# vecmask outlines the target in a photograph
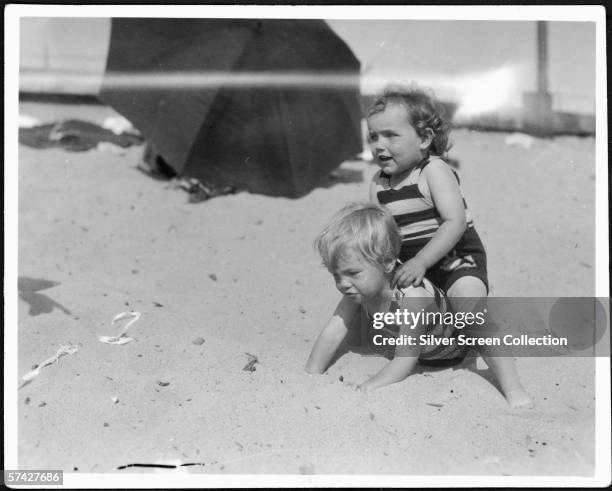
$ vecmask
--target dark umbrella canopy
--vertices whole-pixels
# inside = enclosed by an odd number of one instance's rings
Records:
[[[330,170],[347,158],[361,151],[359,94],[358,89],[359,63],[350,50],[322,20],[190,19],[113,19],[105,82],[100,95],[103,100],[131,121],[145,136],[162,158],[180,175],[197,178],[218,185],[231,185],[259,193],[294,197],[306,193]],[[140,74],[142,83],[129,84],[130,74]],[[338,74],[344,75],[340,85],[335,77],[327,84],[327,79]],[[159,75],[179,75],[168,82]]]

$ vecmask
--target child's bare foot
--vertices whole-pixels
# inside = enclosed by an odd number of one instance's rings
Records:
[[[517,389],[509,391],[505,394],[506,399],[511,408],[515,409],[518,408],[530,409],[534,407],[533,401],[524,389],[520,388],[521,389]]]

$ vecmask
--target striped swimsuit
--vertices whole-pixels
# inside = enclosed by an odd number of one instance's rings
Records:
[[[399,228],[402,239],[400,259],[406,261],[413,257],[428,243],[438,230],[442,222],[440,215],[434,204],[424,179],[420,179],[424,167],[437,157],[430,157],[415,167],[403,181],[394,187],[390,186],[390,177],[380,171],[374,176],[374,180],[377,201],[391,212]],[[453,249],[437,263],[427,270],[426,276],[430,278],[434,284],[444,291],[461,276],[472,275],[481,279],[488,288],[486,265],[486,253],[475,228],[465,200],[463,198],[467,225],[466,231]],[[460,177],[453,171],[458,183]],[[421,180],[421,188],[418,187]]]
[[[468,351],[467,347],[458,345],[456,337],[461,331],[456,329],[454,325],[439,322],[426,325],[426,334],[439,338],[456,338],[451,345],[433,344],[422,346],[418,359],[428,361],[435,360],[444,360],[464,358]],[[417,313],[416,304],[414,297],[406,297],[403,290],[396,287],[386,311],[391,312],[407,310]],[[439,312],[443,314],[449,311],[449,307],[443,292],[425,278],[422,285],[432,297],[429,312]],[[395,338],[400,335],[400,325],[390,325],[372,332]],[[364,312],[368,326],[372,326],[373,318],[364,305]],[[389,356],[393,356],[394,347],[386,347]]]

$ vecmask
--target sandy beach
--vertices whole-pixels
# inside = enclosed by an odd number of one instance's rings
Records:
[[[127,464],[199,464],[167,471],[212,474],[552,476],[591,476],[595,468],[595,361],[591,358],[517,358],[516,363],[525,386],[536,402],[533,410],[511,410],[481,362],[443,369],[421,368],[403,382],[367,395],[354,392],[338,379],[361,381],[382,367],[386,360],[348,352],[324,376],[307,375],[303,368],[313,343],[340,297],[312,247],[312,240],[332,214],[348,201],[365,200],[375,165],[358,160],[347,162],[306,196],[296,200],[240,193],[190,205],[185,192],[136,169],[143,147],[73,153],[58,149],[39,150],[19,145],[18,273],[20,284],[18,311],[18,379],[69,342],[79,350],[42,369],[40,374],[17,392],[19,469],[58,469],[77,473],[117,473],[154,472]],[[595,296],[595,138],[561,137],[534,141],[530,149],[505,144],[507,134],[462,130],[454,131],[451,155],[459,161],[462,187],[479,232],[487,248],[492,296],[522,297]],[[107,107],[22,103],[19,111],[47,122],[71,117],[97,123],[115,114]],[[100,343],[98,335],[119,335],[122,324],[110,325],[115,314],[134,310],[143,314],[127,331],[136,340],[122,346]],[[258,357],[254,372],[245,370],[250,355]]]

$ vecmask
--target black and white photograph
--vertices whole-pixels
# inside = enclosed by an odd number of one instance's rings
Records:
[[[103,488],[544,486],[549,487],[606,487],[611,481],[610,414],[610,327],[606,50],[606,14],[604,6],[552,6],[12,5],[5,7],[4,482],[9,486]]]

